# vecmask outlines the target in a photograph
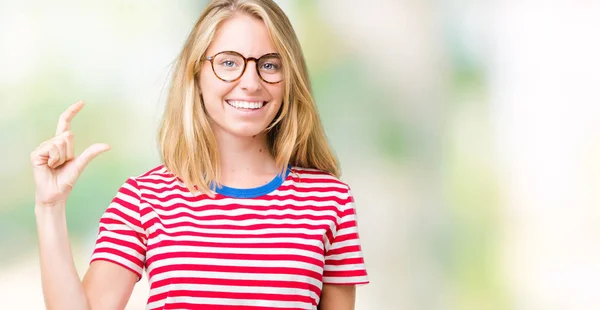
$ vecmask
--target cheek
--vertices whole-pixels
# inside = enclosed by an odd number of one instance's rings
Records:
[[[273,100],[277,102],[277,104],[281,105],[283,101],[284,92],[285,86],[282,82],[281,84],[271,85],[270,86],[269,92],[271,95],[273,99]]]
[[[200,75],[200,80],[198,84],[200,88],[203,100],[206,105],[213,105],[217,104],[220,105],[222,100],[221,100],[224,95],[228,93],[230,89],[230,85],[222,82],[215,77],[210,75],[214,74],[210,70],[204,70]]]

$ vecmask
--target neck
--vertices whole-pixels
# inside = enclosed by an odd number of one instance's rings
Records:
[[[262,133],[253,137],[243,137],[235,136],[220,130],[216,130],[215,134],[219,151],[219,155],[221,170],[220,180],[223,185],[234,187],[254,187],[271,180],[280,170],[276,167],[275,159],[270,152],[268,146],[266,133]]]

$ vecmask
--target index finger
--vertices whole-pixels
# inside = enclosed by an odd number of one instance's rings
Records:
[[[70,123],[71,121],[78,112],[82,109],[83,105],[83,101],[80,100],[74,104],[69,107],[60,115],[55,135],[58,135],[70,129]]]

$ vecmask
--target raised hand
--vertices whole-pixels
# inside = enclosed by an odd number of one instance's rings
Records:
[[[110,149],[109,145],[100,143],[91,145],[78,156],[74,156],[73,134],[70,129],[70,124],[75,115],[83,108],[83,102],[79,101],[69,107],[66,111],[62,113],[59,119],[55,135],[53,138],[43,142],[31,153],[30,158],[33,170],[35,186],[35,199],[36,207],[50,207],[58,205],[65,205],[68,197],[75,183],[88,163],[98,155]]]

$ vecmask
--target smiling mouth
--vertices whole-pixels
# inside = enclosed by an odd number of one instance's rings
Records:
[[[258,110],[268,103],[267,101],[249,101],[229,100],[225,100],[227,104],[237,109],[244,110]]]

